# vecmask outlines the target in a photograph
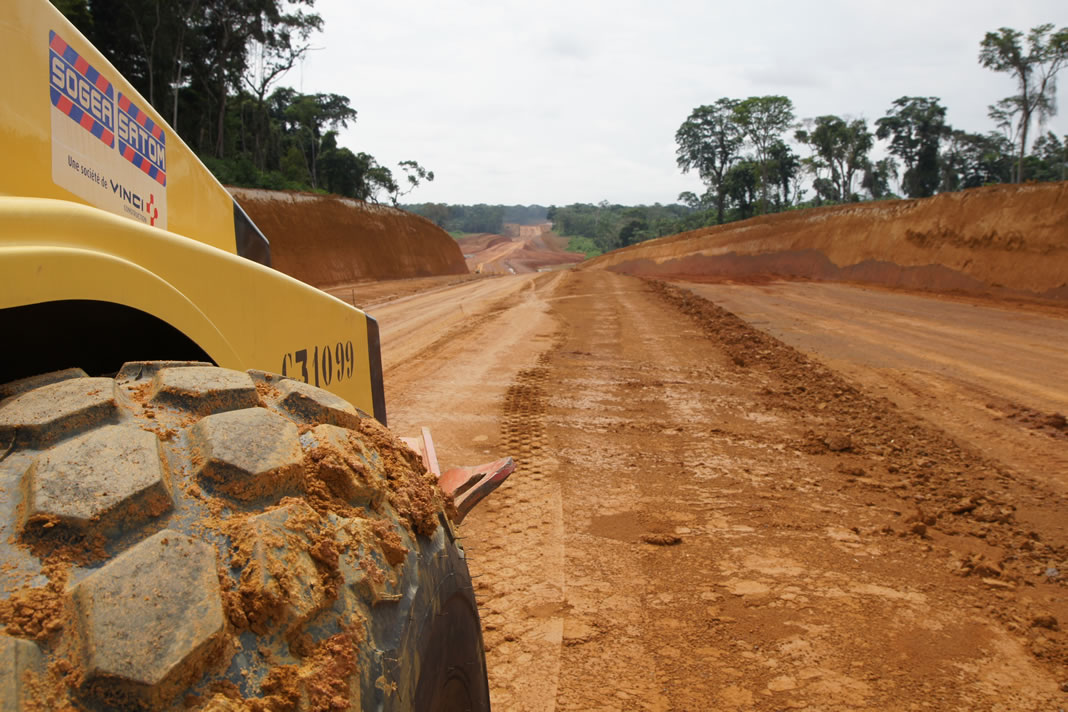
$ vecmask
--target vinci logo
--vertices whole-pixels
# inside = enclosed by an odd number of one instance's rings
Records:
[[[150,225],[154,227],[159,213],[158,208],[155,204],[155,195],[150,193],[150,198],[144,209],[148,216]]]
[[[118,147],[121,155],[162,186],[166,186],[166,177],[165,134],[161,126],[157,125],[124,94],[118,93]]]
[[[114,147],[114,89],[111,83],[52,30],[49,37],[50,61],[50,98],[53,105],[94,136],[110,147]]]

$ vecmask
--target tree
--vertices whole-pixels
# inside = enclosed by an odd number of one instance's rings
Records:
[[[684,173],[695,170],[708,189],[716,193],[717,224],[722,224],[726,197],[724,178],[731,165],[739,159],[738,152],[743,142],[742,131],[735,118],[735,109],[739,102],[728,98],[721,98],[711,105],[705,105],[695,108],[676,133],[677,153],[677,164]]]
[[[305,57],[309,48],[308,39],[311,33],[322,29],[322,19],[315,13],[305,14],[298,5],[294,12],[273,14],[271,23],[267,25],[259,38],[254,38],[250,43],[250,62],[241,80],[256,99],[252,103],[252,140],[251,152],[256,165],[262,169],[266,166],[267,145],[270,140],[270,119],[267,107],[267,93],[270,87],[279,80],[300,60]]]
[[[1068,173],[1068,136],[1065,136],[1063,141],[1050,131],[1045,136],[1040,136],[1035,142],[1031,158],[1034,162],[1033,170],[1027,172],[1033,179],[1041,181],[1052,181],[1065,180]]]
[[[824,115],[807,122],[812,128],[795,131],[795,138],[810,145],[820,161],[809,164],[815,166],[826,167],[830,172],[829,182],[833,189],[833,199],[842,202],[854,200],[853,185],[854,178],[868,164],[868,155],[875,141],[863,119],[848,121],[833,115]]]
[[[948,191],[977,187],[990,184],[1011,182],[1013,177],[1013,168],[1014,162],[1012,141],[995,131],[985,135],[969,133],[964,131],[952,131],[941,159],[942,178],[941,189]]]
[[[1056,115],[1056,75],[1068,62],[1068,26],[1055,31],[1052,22],[1034,27],[1027,36],[1027,49],[1022,45],[1023,34],[1019,31],[1004,27],[995,32],[988,32],[980,44],[979,62],[983,67],[1012,75],[1017,85],[1018,93],[991,105],[989,114],[1002,126],[1015,127],[1011,134],[1019,143],[1015,183],[1024,179],[1024,158],[1026,154],[1030,125],[1033,117],[1037,117],[1040,127],[1048,117]]]
[[[703,196],[698,196],[694,193],[690,191],[683,191],[678,195],[677,200],[693,210],[700,210],[706,208],[705,199],[708,195],[707,191]]]
[[[395,208],[398,204],[399,198],[409,194],[424,180],[431,183],[434,179],[434,173],[425,169],[413,160],[405,160],[398,163],[405,175],[405,181],[408,185],[407,190],[401,191],[399,185],[394,184],[394,190],[391,191],[391,201]]]
[[[318,160],[318,176],[320,186],[331,193],[353,198],[358,197],[363,191],[367,164],[349,149],[336,146],[336,132],[329,132],[324,138]],[[299,157],[300,152],[296,151]]]
[[[289,100],[289,104],[282,111],[286,122],[284,130],[294,138],[304,157],[313,189],[319,187],[318,159],[323,146],[324,136],[329,132],[335,132],[349,123],[356,120],[357,112],[350,107],[348,97],[331,93],[319,93],[312,95],[299,94],[288,88],[277,90],[273,96],[282,101]]]
[[[793,106],[791,100],[784,96],[770,96],[750,97],[737,103],[733,112],[734,121],[738,124],[745,138],[754,148],[759,165],[761,194],[760,215],[767,211],[767,187],[769,167],[769,156],[771,147],[794,120]]]
[[[876,121],[877,128],[876,135],[879,139],[890,139],[890,153],[900,158],[905,168],[902,179],[902,188],[909,197],[928,197],[934,194],[939,184],[939,148],[941,140],[951,129],[945,123],[945,109],[936,97],[911,97],[903,96],[893,102],[893,106],[884,117]]]
[[[769,148],[769,157],[770,161],[769,178],[779,191],[776,197],[776,206],[778,210],[786,209],[791,203],[791,185],[793,185],[795,194],[799,189],[799,179],[801,164],[799,156],[783,141],[778,140]]]
[[[390,169],[377,163],[373,156],[362,152],[356,155],[364,165],[363,180],[356,197],[363,200],[378,203],[378,192],[383,191],[387,194],[392,194],[397,191],[398,187]]]
[[[724,179],[728,195],[735,213],[735,219],[746,219],[753,216],[759,202],[758,193],[761,186],[761,166],[758,162],[750,160],[742,160],[731,167]]]
[[[873,200],[879,200],[893,196],[891,189],[891,181],[898,178],[898,168],[897,163],[891,156],[872,163],[867,161],[861,183],[861,187],[868,190]]]
[[[450,206],[444,203],[428,203],[423,205],[423,210],[419,213],[443,229],[451,216]]]

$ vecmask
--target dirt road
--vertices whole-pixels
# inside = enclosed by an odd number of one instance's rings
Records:
[[[1053,414],[1068,414],[1068,307],[1015,305],[939,299],[898,292],[828,283],[776,283],[767,285],[688,285],[695,293],[709,299],[806,354],[814,355],[837,371],[865,384],[909,411],[923,416],[959,439],[965,440],[988,456],[1004,463],[1068,495],[1068,442],[1065,431],[1050,425]]]
[[[520,469],[462,526],[482,610],[494,705],[501,710],[857,710],[1054,710],[1068,706],[1068,569],[1063,424],[1052,415],[1064,412],[1064,317],[977,307],[941,300],[886,295],[882,308],[854,292],[801,293],[823,310],[818,316],[789,311],[798,294],[770,294],[779,311],[732,291],[735,309],[823,360],[809,357],[690,293],[602,271],[516,277],[454,285],[369,309],[381,321],[391,427],[401,433],[432,423],[442,464],[482,461],[501,452],[515,455]],[[1003,339],[1011,361],[999,366],[988,348]],[[969,333],[992,336],[968,347]]]

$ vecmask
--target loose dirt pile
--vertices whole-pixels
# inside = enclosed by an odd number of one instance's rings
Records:
[[[591,267],[636,274],[693,279],[748,279],[772,276],[858,282],[940,291],[958,291],[1068,299],[1068,182],[1015,186],[992,186],[918,200],[886,201],[781,213],[650,241],[605,255],[589,263]]]
[[[460,249],[449,235],[426,219],[391,207],[331,196],[300,193],[230,188],[231,192],[244,210],[270,241],[273,265],[276,269],[312,285],[322,288],[358,281],[467,274],[467,270]]]

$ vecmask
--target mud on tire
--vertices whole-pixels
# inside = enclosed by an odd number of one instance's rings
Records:
[[[439,489],[412,453],[379,424],[329,392],[264,372],[237,372],[199,363],[139,362],[126,364],[115,378],[91,378],[74,369],[0,385],[0,709],[76,709],[327,710],[487,710],[489,706],[480,628],[468,571]]]

